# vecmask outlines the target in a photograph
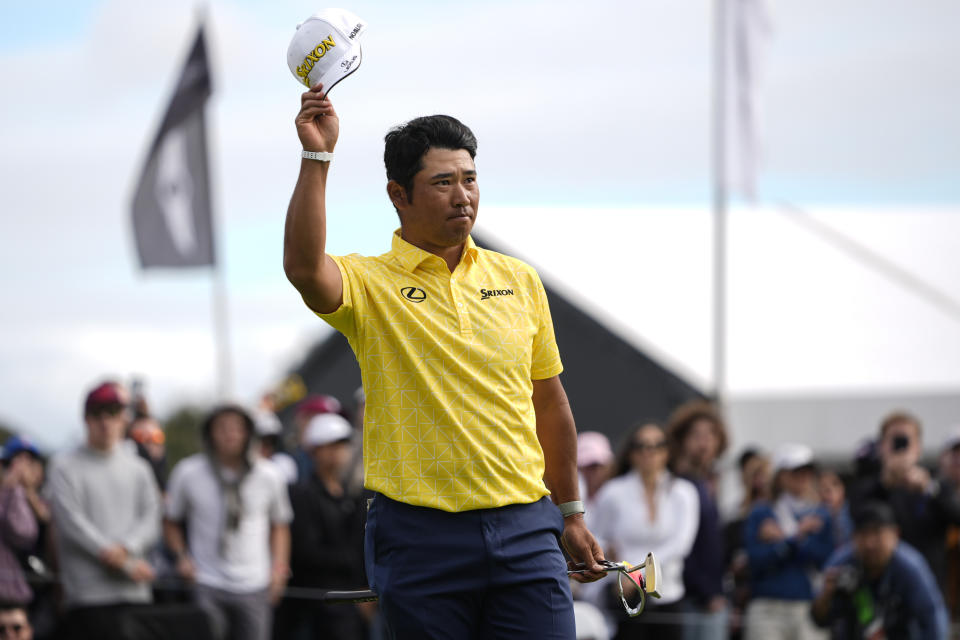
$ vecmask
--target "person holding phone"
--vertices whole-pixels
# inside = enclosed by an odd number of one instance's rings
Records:
[[[898,411],[888,415],[881,423],[877,447],[880,464],[880,472],[860,480],[851,493],[851,507],[854,511],[871,500],[887,503],[892,509],[903,540],[913,546],[923,555],[937,579],[939,585],[943,590],[945,578],[944,572],[946,551],[945,538],[948,527],[952,524],[960,524],[960,496],[949,484],[938,482],[920,462],[922,451],[922,425],[916,417],[906,412]]]

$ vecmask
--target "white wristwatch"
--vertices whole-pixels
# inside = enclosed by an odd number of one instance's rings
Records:
[[[303,150],[302,153],[302,158],[315,160],[325,162],[330,162],[333,158],[334,153],[330,152],[321,151],[319,152]]]

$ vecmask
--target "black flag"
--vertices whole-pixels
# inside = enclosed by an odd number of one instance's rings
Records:
[[[166,113],[151,147],[133,199],[132,207],[133,225],[140,263],[143,268],[158,267],[187,267],[215,265],[210,187],[204,106],[211,93],[211,81],[202,26],[197,35]]]

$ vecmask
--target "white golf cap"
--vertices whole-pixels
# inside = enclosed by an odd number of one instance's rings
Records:
[[[320,446],[351,438],[353,430],[349,422],[338,414],[327,413],[318,415],[312,418],[308,424],[303,439],[303,447],[308,448]]]
[[[773,460],[773,464],[774,472],[785,470],[794,470],[814,465],[814,457],[813,450],[807,445],[791,443],[786,443],[781,445],[776,449]]]
[[[328,93],[332,87],[359,67],[362,58],[359,39],[366,29],[367,23],[351,12],[341,9],[324,9],[308,18],[298,26],[287,52],[288,67],[298,81],[309,88],[322,82],[324,93]]]

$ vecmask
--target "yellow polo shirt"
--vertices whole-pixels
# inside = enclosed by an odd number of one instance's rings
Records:
[[[543,482],[544,458],[537,436],[531,381],[556,376],[562,369],[545,291],[535,269],[516,259],[479,248],[469,237],[460,263],[452,274],[443,259],[405,242],[395,231],[391,251],[375,258],[353,255],[334,257],[343,277],[343,305],[333,313],[318,315],[346,336],[360,364],[365,395],[364,466],[367,487],[402,502],[450,511],[461,511],[533,502],[549,493]]]

